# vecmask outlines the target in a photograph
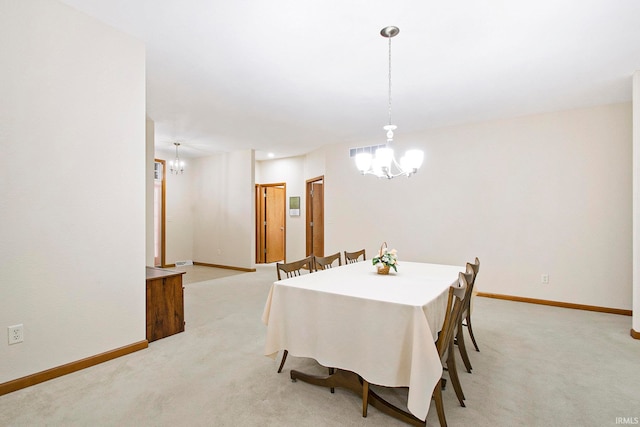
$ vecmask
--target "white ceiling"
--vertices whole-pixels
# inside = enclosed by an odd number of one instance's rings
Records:
[[[156,148],[173,150],[173,141],[182,142],[181,153],[188,157],[254,147],[258,160],[271,151],[278,157],[302,154],[326,144],[345,142],[384,143],[387,114],[388,43],[378,32],[389,24],[400,27],[400,34],[392,40],[393,122],[397,125],[396,140],[400,142],[403,134],[433,127],[631,100],[632,73],[640,68],[640,1],[636,0],[460,0],[456,1],[408,0],[402,1],[354,0],[62,0],[68,4],[144,41],[147,49],[147,113],[155,122]]]

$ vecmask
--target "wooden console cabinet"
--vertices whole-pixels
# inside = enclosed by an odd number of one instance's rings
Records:
[[[146,267],[146,338],[148,342],[154,341],[184,331],[185,327],[184,318],[184,296],[183,291],[182,276],[185,272],[176,271],[153,267]]]

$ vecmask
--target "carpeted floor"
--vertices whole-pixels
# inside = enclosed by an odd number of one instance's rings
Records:
[[[213,267],[198,265],[186,265],[188,266],[170,267],[167,268],[171,270],[182,271],[186,272],[183,276],[183,284],[185,285],[216,279],[227,277],[244,273],[237,270],[217,268]]]
[[[325,373],[314,361],[290,356],[282,374],[276,374],[277,362],[263,355],[265,328],[260,319],[269,288],[275,277],[275,266],[259,266],[256,273],[242,273],[203,282],[187,283],[185,287],[186,332],[153,342],[147,349],[87,369],[0,397],[0,426],[374,426],[399,426],[406,425],[370,408],[368,418],[361,418],[361,400],[350,392],[338,389],[333,395],[328,390],[300,382],[292,383],[288,376],[290,368]],[[640,342],[629,337],[630,317],[480,298],[476,298],[473,316],[474,330],[481,352],[470,351],[473,373],[460,372],[467,408],[460,407],[450,385],[443,393],[447,419],[450,426],[615,426],[640,415]],[[428,425],[439,426],[433,403],[427,420]]]

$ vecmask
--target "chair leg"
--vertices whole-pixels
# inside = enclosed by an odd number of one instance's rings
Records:
[[[362,379],[363,383],[362,402],[363,400],[362,415],[363,417],[367,417],[368,404],[369,390],[369,384],[366,380]]]
[[[466,406],[464,402],[465,397],[461,386],[457,372],[455,361],[455,356],[453,344],[452,342],[449,347],[449,351],[447,361],[447,366],[450,378],[456,394],[461,406],[464,407]]]
[[[288,355],[288,351],[285,349],[283,353],[282,359],[278,370],[277,373],[281,373],[282,370],[285,363],[286,359]]]
[[[441,427],[446,427],[447,425],[444,410],[442,397],[441,384],[439,380],[434,389],[433,394],[433,398],[435,401],[438,418]]]
[[[471,315],[469,312],[466,317],[466,325],[468,329],[469,333],[476,351],[480,351],[475,339],[472,328],[471,321]]]
[[[328,367],[329,375],[333,375],[335,371],[335,369],[330,367],[329,369]],[[330,390],[331,393],[334,393],[335,392],[335,388],[333,387],[331,387]]]
[[[463,331],[463,327],[462,322],[459,322],[457,330],[457,343],[459,351],[466,369],[468,373],[471,373],[472,367],[467,353],[466,348]]]

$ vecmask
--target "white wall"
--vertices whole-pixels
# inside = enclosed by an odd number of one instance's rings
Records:
[[[6,336],[0,340],[0,383],[15,379],[144,340],[145,336],[145,56],[143,44],[60,3],[49,0],[3,1],[0,16],[0,94],[0,147],[6,160],[0,170],[0,218],[2,240],[0,250],[0,327],[24,324],[24,343],[8,346]]]
[[[412,135],[397,134],[397,150],[402,151],[409,146],[419,146],[426,151],[425,164],[417,176],[386,181],[359,175],[348,155],[348,147],[378,143],[378,141],[330,145],[302,157],[256,162],[256,183],[287,182],[287,196],[301,195],[303,211],[300,218],[287,217],[287,260],[305,257],[304,184],[306,180],[321,175],[325,176],[325,249],[327,253],[366,248],[370,258],[383,241],[398,249],[401,260],[461,264],[479,257],[483,266],[477,288],[485,292],[624,309],[632,307],[632,125],[631,104],[625,103],[443,128]],[[541,285],[541,274],[549,274],[549,285]]]
[[[243,150],[197,159],[193,172],[194,239],[193,252],[194,260],[199,262],[252,269],[255,265],[255,230],[254,165],[254,150]]]
[[[326,170],[326,147],[323,147],[311,152],[304,156],[304,180],[312,179],[324,175]]]
[[[327,248],[365,248],[370,255],[385,241],[399,252],[400,260],[423,261],[461,265],[478,255],[482,265],[478,281],[479,291],[625,309],[631,309],[632,260],[631,255],[632,216],[631,105],[627,103],[437,129],[416,135],[397,134],[397,151],[404,151],[401,142],[419,146],[426,151],[425,164],[416,176],[409,179],[381,180],[358,174],[344,144],[327,147],[325,239]],[[551,277],[548,285],[540,284],[543,272]],[[362,145],[372,144],[378,141],[365,141]]]
[[[292,261],[306,257],[305,223],[306,213],[306,204],[305,189],[306,185],[305,164],[305,156],[297,156],[288,158],[260,161],[256,162],[256,183],[263,184],[281,183],[282,182],[286,183],[286,210],[285,214],[286,230],[286,252],[285,256],[287,261]],[[300,216],[289,216],[289,197],[295,197],[300,196]]]
[[[166,195],[166,264],[173,264],[177,261],[189,260],[204,263],[251,269],[255,267],[254,178],[254,150],[242,150],[237,152],[223,153],[203,158],[187,158],[184,174],[173,175],[167,169]],[[175,157],[174,153],[156,151],[155,156],[169,163]]]
[[[156,153],[156,157],[166,161],[166,166],[165,217],[165,264],[173,264],[177,261],[194,260],[193,248],[194,242],[194,205],[193,194],[194,170],[196,163],[192,159],[188,162],[183,174],[172,174],[169,170],[169,161],[173,160],[175,156],[166,156]]]

